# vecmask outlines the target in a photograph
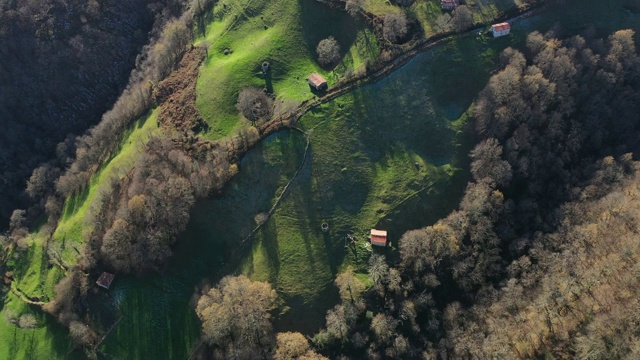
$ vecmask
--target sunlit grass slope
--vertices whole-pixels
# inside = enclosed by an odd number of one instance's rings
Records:
[[[213,139],[222,137],[244,124],[235,106],[239,90],[248,86],[255,86],[273,92],[279,101],[300,101],[313,96],[305,79],[312,72],[320,72],[332,83],[338,79],[339,75],[362,66],[367,59],[374,60],[379,53],[375,35],[362,23],[358,23],[343,11],[334,10],[314,0],[228,0],[219,2],[213,10],[213,21],[207,29],[206,35],[200,40],[210,45],[209,55],[201,69],[197,87],[197,105],[211,129],[205,136]],[[332,35],[341,45],[343,61],[334,71],[326,71],[319,67],[315,60],[315,49],[319,41]],[[269,62],[271,70],[265,77],[261,70],[261,64],[265,61]]]
[[[157,122],[157,110],[134,122],[125,134],[118,150],[102,165],[100,170],[92,177],[89,184],[84,190],[77,194],[67,198],[61,218],[49,244],[60,256],[65,264],[74,264],[87,235],[93,227],[91,216],[98,204],[102,189],[106,187],[112,178],[121,179],[133,168],[143,146],[153,133],[160,131]]]
[[[109,178],[116,177],[121,178],[132,168],[136,160],[139,148],[157,128],[154,112],[149,116],[135,122],[124,136],[119,149],[102,167],[92,179],[89,186],[79,194],[67,199],[61,219],[51,239],[47,239],[47,235],[37,229],[24,240],[26,249],[14,249],[7,264],[14,274],[14,280],[11,285],[13,289],[32,299],[46,303],[55,297],[55,285],[64,275],[63,266],[68,267],[75,263],[84,242],[84,236],[93,226],[87,219],[100,193],[100,189],[106,185]],[[37,306],[26,304],[9,291],[1,309],[0,326],[0,359],[46,359],[71,358],[71,346],[67,331],[52,317],[42,312]],[[35,328],[23,329],[7,322],[9,317],[31,314],[36,318]]]

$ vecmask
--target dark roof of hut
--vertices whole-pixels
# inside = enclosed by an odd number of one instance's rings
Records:
[[[109,288],[114,279],[115,275],[107,272],[103,272],[100,276],[96,282],[97,285],[106,289],[110,289]]]

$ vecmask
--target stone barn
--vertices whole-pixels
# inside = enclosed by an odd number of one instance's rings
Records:
[[[498,37],[506,35],[510,33],[510,31],[511,27],[509,23],[505,22],[501,23],[492,25],[491,29],[491,33],[492,31],[494,37]]]
[[[320,74],[316,73],[312,73],[307,79],[308,82],[311,87],[318,91],[326,90],[328,86],[326,79],[323,78]]]
[[[97,285],[105,289],[109,289],[114,279],[115,275],[107,272],[103,272],[100,276],[96,282]]]
[[[383,230],[371,229],[370,236],[370,240],[372,245],[381,246],[381,247],[385,247],[387,243],[387,231]]]

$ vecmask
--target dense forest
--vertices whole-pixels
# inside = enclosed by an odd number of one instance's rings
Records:
[[[42,194],[43,189],[33,186],[25,191],[25,185],[34,168],[49,161],[51,166],[41,168],[36,177],[55,179],[74,157],[75,143],[72,134],[79,135],[99,121],[104,113],[109,110],[128,82],[131,70],[144,60],[143,45],[147,44],[170,18],[179,15],[182,7],[181,1],[166,0],[102,1],[49,0],[19,1],[3,0],[0,5],[0,125],[3,129],[0,135],[0,229],[6,228],[12,209],[25,208]]]

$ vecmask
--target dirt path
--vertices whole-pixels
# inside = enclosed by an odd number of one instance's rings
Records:
[[[10,291],[22,301],[25,303],[41,307],[45,305],[45,303],[40,301],[34,301],[32,300],[26,295],[16,288],[12,287],[11,285]]]

